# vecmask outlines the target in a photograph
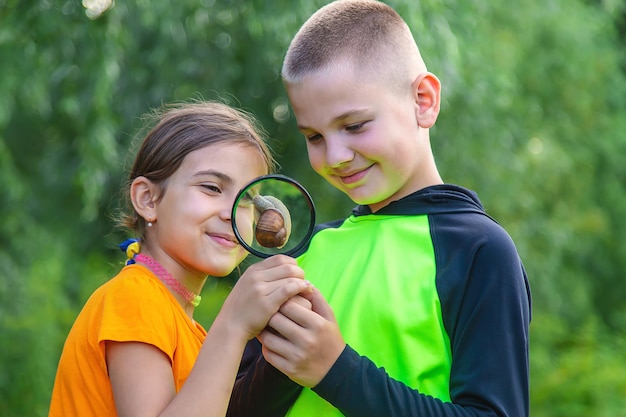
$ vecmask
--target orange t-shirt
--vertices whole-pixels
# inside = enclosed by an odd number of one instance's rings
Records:
[[[133,264],[123,268],[119,274],[96,290],[89,299],[78,316],[66,340],[59,363],[53,391],[49,415],[54,417],[91,416],[117,416],[106,363],[105,341],[130,342],[141,342],[153,345],[165,353],[170,359],[177,392],[182,387],[194,364],[207,333],[203,327],[190,319],[165,285],[144,266]]]

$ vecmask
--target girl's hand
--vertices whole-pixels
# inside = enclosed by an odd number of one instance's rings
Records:
[[[312,291],[312,287],[310,283],[304,280],[304,272],[293,258],[283,255],[276,255],[250,266],[238,281],[224,303],[219,315],[229,322],[233,328],[241,330],[242,336],[248,340],[258,335],[265,327],[270,319],[280,308],[285,302],[295,295]]]

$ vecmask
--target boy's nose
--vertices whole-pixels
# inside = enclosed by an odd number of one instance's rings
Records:
[[[343,142],[339,137],[335,139],[327,139],[326,144],[326,159],[327,165],[333,168],[337,168],[354,159],[354,151]]]

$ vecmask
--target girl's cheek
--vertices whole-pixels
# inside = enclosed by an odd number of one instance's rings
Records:
[[[252,245],[253,241],[254,218],[251,209],[248,213],[247,209],[246,212],[240,213],[238,211],[236,219],[237,228],[241,237],[248,245]]]

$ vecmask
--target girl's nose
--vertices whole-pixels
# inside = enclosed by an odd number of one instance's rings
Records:
[[[226,221],[230,221],[232,216],[232,208],[234,203],[234,199],[224,199],[224,203],[221,206],[219,210],[219,215],[221,219]]]

